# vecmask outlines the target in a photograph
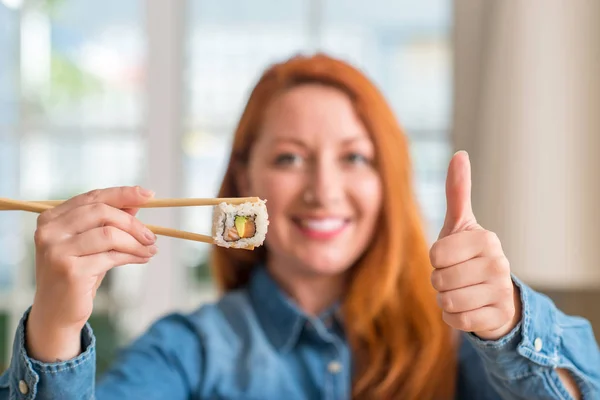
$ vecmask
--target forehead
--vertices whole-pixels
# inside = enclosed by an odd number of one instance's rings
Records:
[[[262,124],[261,134],[270,137],[283,137],[292,136],[296,138],[330,140],[344,138],[370,138],[362,122],[358,116],[348,95],[339,89],[327,85],[309,83],[297,86],[287,90],[276,96],[267,107]]]

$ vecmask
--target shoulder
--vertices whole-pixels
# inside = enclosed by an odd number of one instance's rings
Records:
[[[191,312],[173,312],[165,315],[156,320],[150,327],[147,333],[152,333],[159,336],[183,335],[192,333],[195,334],[205,334],[215,330],[222,334],[233,329],[242,324],[248,324],[253,315],[253,309],[246,290],[242,289],[226,294],[215,302],[207,303],[203,304]]]
[[[190,335],[203,344],[219,342],[228,343],[232,345],[250,335],[257,327],[257,320],[247,290],[241,289],[227,293],[215,302],[203,304],[193,311],[188,313],[172,313],[163,317],[156,322],[150,330],[167,332],[171,336],[181,337]]]
[[[254,315],[254,311],[247,289],[240,289],[225,294],[220,299],[213,303],[204,304],[189,315],[190,321],[200,330],[205,331],[210,328],[217,326],[221,329],[233,329],[241,324],[248,324]]]

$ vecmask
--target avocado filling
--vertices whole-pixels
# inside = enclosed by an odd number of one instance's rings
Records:
[[[238,215],[234,217],[234,226],[230,228],[225,228],[224,232],[223,237],[225,241],[234,241],[239,240],[245,238],[250,238],[254,236],[256,232],[256,228],[254,218],[255,217],[243,216]]]
[[[234,224],[240,238],[243,238],[246,230],[246,224],[247,218],[243,216],[236,216],[234,222]]]

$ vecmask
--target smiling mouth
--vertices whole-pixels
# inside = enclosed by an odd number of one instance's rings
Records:
[[[299,231],[306,236],[312,239],[319,239],[323,240],[327,239],[331,239],[343,232],[350,223],[350,219],[333,217],[331,218],[294,218],[292,219]]]

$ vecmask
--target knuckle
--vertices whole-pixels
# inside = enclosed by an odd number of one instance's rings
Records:
[[[50,214],[49,210],[48,210],[39,214],[36,222],[38,227],[39,227],[47,223],[50,219]]]
[[[107,256],[111,261],[112,262],[116,262],[118,258],[119,254],[116,250],[110,250],[107,252]]]
[[[104,226],[100,228],[101,230],[101,234],[104,239],[105,240],[112,243],[112,242],[114,238],[114,228],[113,228],[110,226]]]
[[[500,257],[492,260],[491,259],[490,266],[489,264],[492,273],[497,276],[502,276],[510,274],[510,265],[508,261],[505,257]]]
[[[429,255],[431,264],[435,267],[439,266],[440,256],[440,246],[438,242],[434,243],[430,250]]]
[[[458,327],[457,328],[462,330],[465,331],[472,331],[473,329],[473,321],[471,317],[468,312],[464,312],[462,313],[461,313],[456,316],[457,320]]]
[[[440,296],[440,302],[442,309],[448,312],[452,313],[454,310],[454,301],[450,293],[441,293]]]
[[[119,197],[129,199],[135,199],[137,194],[137,190],[136,187],[124,186],[122,186],[117,188]]]
[[[35,245],[39,247],[43,247],[48,241],[49,236],[48,233],[48,229],[44,227],[38,227],[34,233],[34,241]]]
[[[444,279],[440,270],[434,270],[431,275],[431,283],[434,288],[438,291],[439,291],[443,290],[444,286]]]
[[[126,224],[129,231],[131,232],[135,232],[136,230],[141,231],[143,228],[138,220],[133,216],[129,214],[125,213],[124,212],[125,217],[127,220]]]
[[[496,233],[490,231],[486,231],[484,237],[484,249],[491,253],[498,254],[502,254],[502,246],[499,238]]]
[[[483,241],[485,246],[488,247],[496,247],[499,242],[498,236],[493,232],[491,231],[485,231],[483,235]]]
[[[97,189],[90,191],[85,194],[86,202],[91,203],[96,203],[98,200],[101,194],[102,190],[100,189]]]
[[[103,203],[95,203],[90,206],[90,208],[91,212],[101,220],[101,222],[106,222],[109,216],[109,206]]]

